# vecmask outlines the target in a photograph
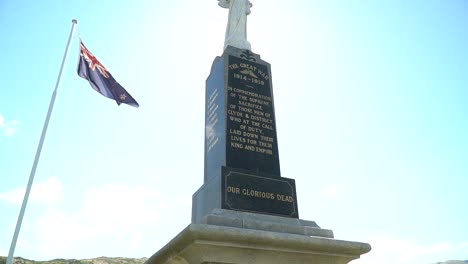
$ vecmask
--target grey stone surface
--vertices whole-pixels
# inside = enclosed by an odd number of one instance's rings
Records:
[[[201,223],[204,216],[210,213],[213,209],[217,208],[221,208],[221,177],[212,177],[209,181],[205,183],[193,194],[192,199],[192,223]]]
[[[333,232],[330,230],[320,228],[315,222],[292,218],[283,217],[266,215],[251,213],[219,209],[215,209],[209,214],[208,214],[200,221],[195,223],[232,227],[268,231],[282,233],[296,234],[300,235],[333,238]]]
[[[211,214],[245,219],[262,221],[279,223],[291,225],[301,226],[320,227],[313,221],[311,221],[293,218],[282,217],[260,214],[237,211],[219,209],[214,209]]]
[[[303,264],[307,263],[322,264],[344,264],[370,251],[370,245],[365,243],[346,241],[320,237],[312,237],[301,235],[272,232],[231,227],[202,224],[191,224],[164,247],[147,260],[145,264],[187,264],[218,263],[241,264]]]

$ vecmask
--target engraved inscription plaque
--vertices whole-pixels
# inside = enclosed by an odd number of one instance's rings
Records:
[[[227,158],[226,166],[261,173],[268,177],[280,177],[280,171],[275,121],[273,105],[273,99],[267,65],[263,65],[229,55],[228,70],[227,99],[227,125],[226,129],[228,134],[226,138]]]
[[[223,167],[223,208],[233,210],[253,212],[261,211],[268,214],[293,217],[298,217],[295,186],[294,180],[285,178],[274,179],[240,172],[236,172]]]

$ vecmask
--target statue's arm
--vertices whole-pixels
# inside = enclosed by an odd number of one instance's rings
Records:
[[[229,8],[230,0],[218,0],[218,5],[224,8]]]

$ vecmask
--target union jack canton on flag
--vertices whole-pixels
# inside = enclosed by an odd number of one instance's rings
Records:
[[[112,99],[116,101],[118,105],[124,103],[138,108],[140,106],[133,97],[114,79],[110,73],[104,66],[85,46],[80,39],[80,56],[77,71],[79,76],[89,81],[92,88],[104,96],[108,98]]]

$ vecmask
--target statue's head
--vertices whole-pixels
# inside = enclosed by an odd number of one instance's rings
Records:
[[[230,2],[230,0],[218,0],[218,5],[224,8],[229,8]]]

